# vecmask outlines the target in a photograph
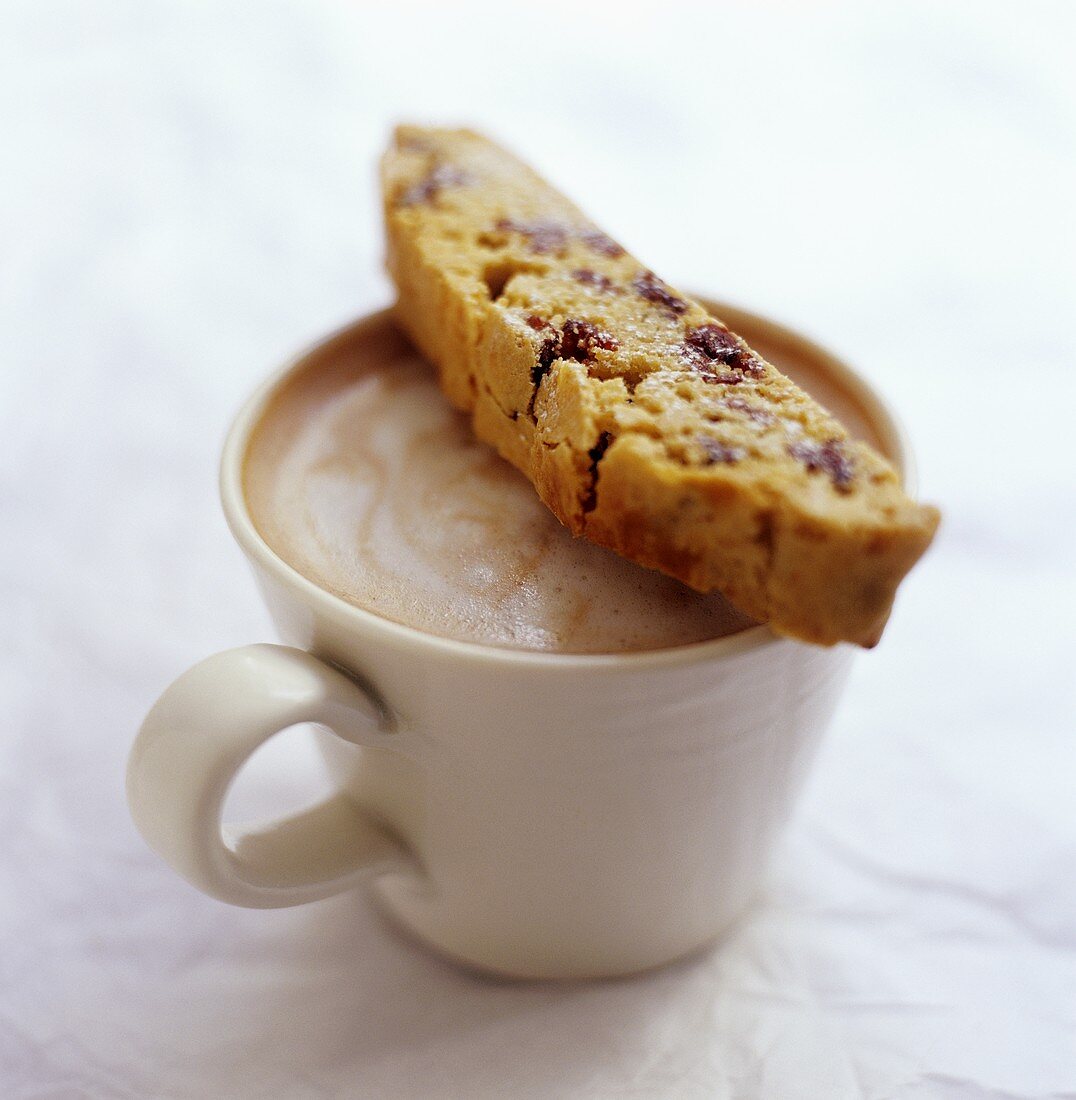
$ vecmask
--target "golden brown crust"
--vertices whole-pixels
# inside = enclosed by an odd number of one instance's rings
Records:
[[[543,501],[570,530],[703,591],[718,589],[741,609],[785,634],[824,645],[846,640],[872,646],[880,637],[898,584],[929,544],[938,521],[937,509],[909,500],[890,465],[693,301],[658,279],[520,161],[476,133],[401,127],[382,165],[389,268],[399,290],[396,315],[437,370],[451,402],[472,415],[474,430],[531,479]]]

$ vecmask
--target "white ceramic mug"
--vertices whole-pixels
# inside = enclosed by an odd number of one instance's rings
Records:
[[[213,656],[184,673],[150,710],[131,754],[127,787],[133,818],[149,844],[194,885],[225,902],[252,907],[290,906],[329,896],[372,880],[381,904],[416,936],[451,957],[487,970],[525,978],[621,975],[674,960],[717,938],[749,904],[844,683],[853,652],[847,645],[825,650],[784,639],[761,626],[718,640],[654,652],[579,656],[494,648],[446,639],[382,619],[319,588],[279,559],[256,532],[243,499],[241,473],[248,439],[270,397],[315,349],[256,393],[238,416],[225,445],[221,479],[224,513],[252,568],[285,646],[253,645]],[[318,722],[322,751],[339,783],[339,794],[314,809],[257,829],[221,830],[224,796],[246,759],[274,733],[300,722]],[[866,413],[884,450],[907,475],[902,433],[878,397],[842,363],[794,333],[722,304],[707,304],[748,339],[792,346],[831,372]],[[338,342],[387,319],[376,314],[331,339]]]

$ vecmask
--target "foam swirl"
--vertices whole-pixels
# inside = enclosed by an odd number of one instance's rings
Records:
[[[320,586],[385,618],[445,637],[499,646],[574,653],[619,652],[663,648],[719,637],[745,628],[751,623],[718,595],[705,596],[569,534],[539,501],[524,478],[472,435],[464,419],[447,405],[428,367],[391,332],[358,329],[316,356],[276,396],[252,436],[244,473],[247,502],[256,528],[280,557]]]

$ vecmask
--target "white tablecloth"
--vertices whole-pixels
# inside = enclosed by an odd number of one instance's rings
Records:
[[[504,5],[210,4],[6,2],[0,12],[0,248],[2,736],[0,743],[0,1093],[5,1097],[477,1097],[1054,1098],[1076,1096],[1076,751],[1073,660],[1076,403],[1076,100],[1074,7],[1031,4]],[[123,760],[142,715],[173,675],[206,653],[273,635],[216,504],[215,468],[225,424],[249,390],[298,346],[386,300],[372,168],[393,119],[466,120],[502,135],[671,280],[766,312],[812,332],[857,363],[897,404],[917,445],[922,493],[947,513],[936,547],[908,581],[882,646],[863,658],[757,911],[722,949],[654,975],[603,984],[499,984],[462,973],[395,935],[357,894],[287,912],[240,912],[198,895],[144,848],[124,809]],[[248,811],[298,805],[325,787],[300,733],[262,752],[237,797]]]

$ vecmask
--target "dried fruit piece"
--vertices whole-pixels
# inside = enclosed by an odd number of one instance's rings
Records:
[[[809,472],[822,471],[828,474],[835,486],[843,489],[850,485],[853,478],[852,462],[839,439],[830,439],[823,442],[803,439],[788,444],[788,454],[802,462]]]
[[[686,301],[672,294],[666,284],[651,271],[642,271],[634,279],[632,285],[641,298],[660,305],[672,315],[679,315],[685,312],[688,306]]]
[[[442,191],[448,188],[465,186],[470,178],[467,173],[450,164],[437,164],[431,168],[423,178],[403,192],[398,199],[397,205],[403,207],[432,203]]]

